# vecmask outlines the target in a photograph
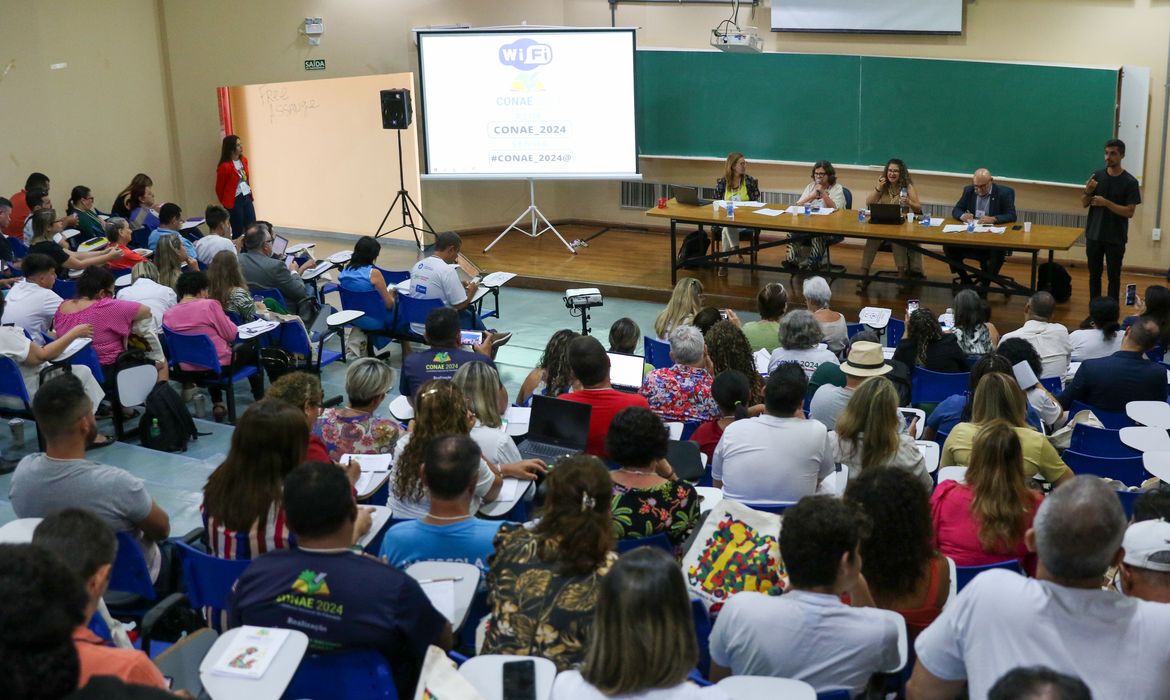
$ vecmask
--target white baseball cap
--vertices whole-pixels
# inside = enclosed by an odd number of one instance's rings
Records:
[[[1123,547],[1125,551],[1124,563],[1129,566],[1162,572],[1170,572],[1170,523],[1162,519],[1136,522],[1127,528],[1123,541]]]

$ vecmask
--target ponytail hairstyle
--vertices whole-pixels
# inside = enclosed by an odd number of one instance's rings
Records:
[[[1093,326],[1101,331],[1105,340],[1110,342],[1115,337],[1120,327],[1119,319],[1120,315],[1120,308],[1117,300],[1111,297],[1103,296],[1091,300],[1089,314]]]
[[[558,574],[568,576],[584,576],[596,572],[605,565],[615,545],[611,509],[611,501],[613,484],[608,469],[597,457],[582,454],[563,459],[548,473],[546,495],[541,517],[534,530],[539,540],[537,552],[541,559],[558,563]]]
[[[426,382],[414,394],[415,424],[409,439],[392,472],[393,481],[392,488],[394,496],[399,500],[416,502],[421,500],[425,495],[421,474],[426,452],[432,440],[439,435],[450,434],[468,435],[470,431],[469,409],[463,393],[451,380],[440,379]]]
[[[750,400],[751,384],[747,377],[737,369],[726,369],[718,374],[713,381],[711,391],[712,397],[724,415],[733,416],[737,420],[748,417],[748,404]]]

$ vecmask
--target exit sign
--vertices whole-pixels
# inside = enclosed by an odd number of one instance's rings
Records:
[[[324,71],[326,68],[326,59],[311,59],[304,61],[304,69],[307,71]]]

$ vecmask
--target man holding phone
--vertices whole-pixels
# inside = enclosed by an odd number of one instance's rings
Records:
[[[999,225],[1016,221],[1015,193],[1012,188],[995,183],[989,169],[981,168],[973,173],[972,184],[965,187],[960,198],[952,210],[952,217],[964,222],[972,221],[982,225]],[[998,274],[1009,251],[1005,249],[962,246],[944,246],[944,252],[951,260],[961,262],[968,258],[979,261],[981,270],[990,274]],[[970,285],[973,281],[967,271],[952,263],[951,270],[959,277],[962,284]]]
[[[1089,209],[1085,233],[1089,281],[1089,299],[1101,297],[1101,277],[1104,266],[1108,276],[1108,296],[1117,300],[1120,293],[1120,274],[1127,240],[1128,222],[1134,215],[1137,205],[1142,202],[1137,179],[1120,166],[1125,154],[1125,143],[1119,139],[1111,139],[1105,143],[1104,154],[1105,168],[1094,172],[1086,183],[1081,196],[1081,205]]]
[[[462,365],[479,360],[495,367],[492,357],[493,347],[493,333],[483,333],[483,337],[479,342],[471,343],[472,351],[463,349],[459,312],[451,307],[442,307],[431,310],[426,319],[424,337],[429,349],[412,352],[404,356],[400,378],[400,393],[408,398],[412,397],[416,389],[424,383],[433,379],[451,379]]]

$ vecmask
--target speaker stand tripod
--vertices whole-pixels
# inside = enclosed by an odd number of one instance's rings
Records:
[[[420,233],[429,233],[433,236],[435,232],[423,213],[405,188],[403,163],[401,129],[397,130],[398,138],[398,158],[400,181],[400,188],[391,203],[383,219],[377,228],[376,238],[391,234],[403,228],[410,228],[414,236],[419,251],[425,249]],[[401,203],[402,224],[392,229],[386,231],[382,230],[394,209]],[[421,228],[415,224],[415,213],[422,222],[425,228]]]
[[[482,250],[486,253],[513,229],[531,238],[539,238],[544,232],[552,231],[571,253],[576,254],[576,250],[567,242],[537,207],[535,202],[534,179],[529,178],[530,204],[527,209],[523,212],[491,243]],[[530,218],[529,231],[518,224],[526,217]],[[538,224],[543,224],[543,228],[538,228]]]

